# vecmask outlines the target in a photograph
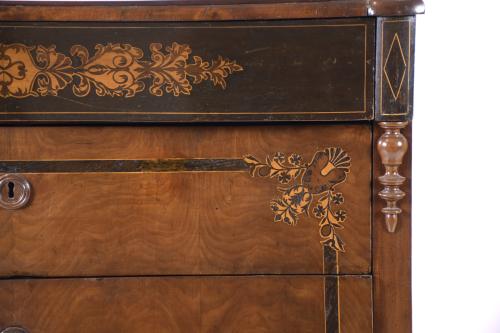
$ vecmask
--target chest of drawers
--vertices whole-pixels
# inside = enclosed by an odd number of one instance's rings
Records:
[[[0,6],[0,329],[1,333],[258,332],[398,333],[411,331],[410,242],[411,131],[415,17],[423,9],[420,1],[400,0],[370,2],[365,0],[280,2],[254,1],[199,1],[150,1],[135,5],[126,2],[93,4],[13,2]]]

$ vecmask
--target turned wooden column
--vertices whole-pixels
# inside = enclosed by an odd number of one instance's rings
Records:
[[[385,169],[385,174],[377,178],[384,187],[379,193],[379,197],[386,201],[386,206],[381,210],[384,215],[387,229],[391,233],[395,232],[398,222],[398,216],[403,211],[397,206],[398,201],[404,198],[405,194],[399,187],[405,182],[406,178],[399,174],[399,166],[402,164],[403,158],[408,149],[408,144],[407,140],[400,130],[406,127],[409,122],[380,122],[379,125],[385,130],[384,134],[380,137],[377,143],[377,149]]]

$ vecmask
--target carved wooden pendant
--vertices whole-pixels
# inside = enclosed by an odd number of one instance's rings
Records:
[[[313,216],[319,220],[319,232],[321,239],[321,243],[337,251],[345,252],[344,243],[336,231],[342,229],[348,213],[340,207],[344,202],[344,195],[336,190],[336,186],[346,181],[351,165],[351,158],[343,149],[335,147],[316,152],[313,158],[309,163],[305,163],[300,155],[294,153],[288,156],[279,152],[270,157],[268,156],[264,162],[250,155],[245,156],[244,160],[249,167],[251,176],[275,178],[286,187],[278,189],[283,193],[280,199],[271,200],[271,210],[275,213],[274,222],[281,222],[291,225],[296,225],[301,214],[309,216],[310,208],[314,201]]]
[[[380,137],[377,143],[377,149],[385,169],[385,174],[378,178],[381,184],[385,186],[383,190],[378,195],[387,202],[387,206],[381,210],[385,217],[385,222],[389,232],[395,232],[398,221],[398,215],[403,211],[397,205],[398,201],[404,198],[405,194],[399,187],[404,183],[406,178],[399,174],[399,167],[402,163],[403,158],[408,148],[408,144],[407,140],[400,130],[406,127],[409,122],[382,122],[378,124],[385,129],[385,133]]]

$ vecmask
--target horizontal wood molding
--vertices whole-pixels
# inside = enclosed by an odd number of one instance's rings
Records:
[[[425,8],[423,0],[370,0],[369,7],[369,14],[375,16],[409,16],[419,14],[424,14]]]
[[[253,0],[211,1],[197,0],[195,1],[144,1],[138,6],[126,1],[107,1],[96,2],[91,5],[86,4],[82,1],[68,2],[60,1],[56,2],[46,1],[4,1],[0,9],[0,20],[21,21],[193,21],[238,20],[285,19],[316,18],[356,17],[371,16],[394,16],[415,15],[423,12],[423,4],[421,0],[348,0],[326,1],[263,1]]]

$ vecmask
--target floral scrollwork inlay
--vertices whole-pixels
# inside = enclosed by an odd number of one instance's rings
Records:
[[[164,48],[159,42],[150,44],[151,61],[143,60],[144,51],[129,44],[97,44],[93,56],[83,45],[75,45],[70,48],[70,57],[58,52],[55,46],[28,46],[21,44],[0,44],[0,97],[5,98],[11,97],[18,98],[35,97],[51,95],[56,96],[71,83],[74,96],[83,97],[94,91],[97,96],[110,96],[133,97],[138,93],[145,91],[146,85],[149,81],[149,94],[160,97],[166,93],[176,96],[190,95],[194,84],[199,84],[204,81],[211,81],[214,86],[226,89],[228,76],[236,72],[243,71],[243,67],[234,61],[220,56],[209,62],[198,56],[191,57],[192,51],[190,45],[175,43]]]
[[[275,179],[284,186],[277,188],[281,193],[281,197],[271,201],[271,209],[274,214],[274,221],[294,226],[298,223],[300,215],[310,216],[312,211],[312,216],[318,220],[321,243],[337,251],[344,252],[345,248],[343,240],[338,234],[338,230],[343,229],[343,224],[347,218],[347,212],[342,208],[345,200],[343,194],[337,191],[337,186],[346,181],[351,165],[351,158],[342,148],[328,148],[321,151],[316,152],[311,161],[306,163],[300,155],[293,153],[289,155],[279,152],[267,157],[263,162],[254,156],[248,155],[244,157],[245,163],[249,166],[250,174],[254,177],[266,177]]]

